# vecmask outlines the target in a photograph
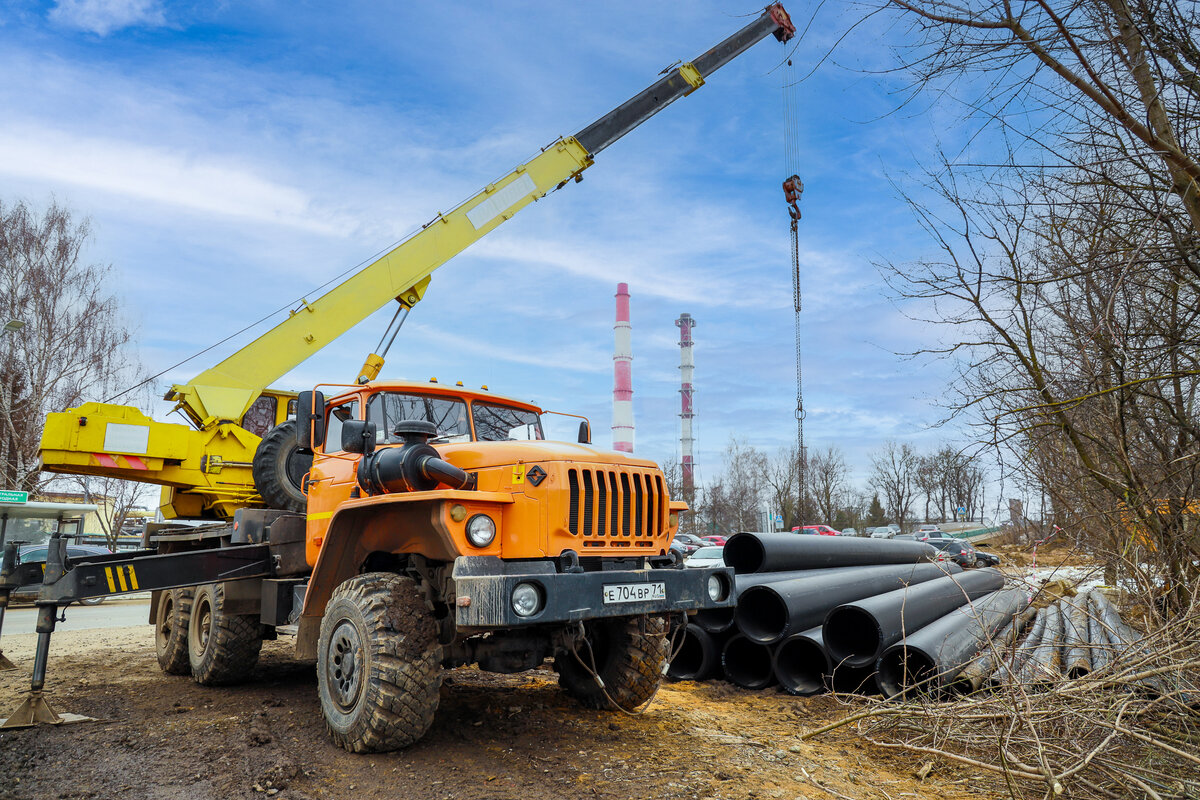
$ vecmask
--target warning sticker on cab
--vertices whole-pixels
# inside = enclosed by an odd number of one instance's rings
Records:
[[[603,603],[608,604],[642,602],[666,599],[665,583],[658,582],[654,583],[616,584],[603,586]]]

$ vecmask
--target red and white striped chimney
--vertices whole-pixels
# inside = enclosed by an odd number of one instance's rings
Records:
[[[633,453],[634,429],[632,399],[633,393],[631,375],[632,362],[630,308],[630,298],[627,283],[619,283],[616,296],[616,321],[614,327],[614,378],[612,434],[613,450]]]
[[[694,416],[693,401],[693,378],[694,366],[692,330],[696,324],[690,314],[682,313],[675,323],[680,329],[681,362],[679,368],[681,372],[681,435],[682,481],[685,498],[689,500],[694,490],[693,436],[692,421]]]

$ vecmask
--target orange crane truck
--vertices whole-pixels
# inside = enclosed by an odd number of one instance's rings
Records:
[[[670,545],[686,503],[670,500],[663,474],[655,463],[593,448],[586,419],[575,444],[544,440],[540,408],[525,402],[445,384],[377,380],[385,352],[436,268],[527,205],[580,177],[597,153],[666,106],[702,86],[705,77],[768,35],[786,42],[796,31],[781,6],[773,3],[753,22],[574,135],[562,138],[313,302],[305,300],[282,322],[238,352],[166,395],[193,425],[157,422],[130,406],[91,403],[48,416],[40,450],[45,469],[61,473],[106,475],[160,484],[165,523],[148,525],[142,551],[68,560],[63,538],[53,537],[38,598],[38,639],[29,694],[4,727],[63,721],[43,697],[51,637],[60,608],[90,598],[149,590],[161,669],[210,686],[238,682],[254,668],[264,640],[293,634],[297,658],[316,661],[321,710],[333,741],[352,752],[380,752],[405,747],[422,737],[434,720],[443,668],[471,664],[503,674],[530,669],[552,658],[563,689],[590,707],[634,710],[654,697],[670,657],[670,634],[689,612],[731,606],[732,580],[728,569],[686,570]],[[352,385],[328,385],[296,394],[267,387],[321,347],[394,298],[398,313]],[[9,542],[0,565],[0,614],[12,589],[35,578]]]

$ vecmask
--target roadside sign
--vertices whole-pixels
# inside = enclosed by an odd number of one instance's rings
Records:
[[[963,515],[967,514],[966,513],[966,508],[964,507],[959,507],[957,510],[958,514]]]
[[[23,504],[28,503],[28,492],[24,491],[4,490],[0,490],[0,503]]]

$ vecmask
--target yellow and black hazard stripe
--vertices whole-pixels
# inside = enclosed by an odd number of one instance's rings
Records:
[[[136,573],[133,565],[105,567],[105,573],[109,590],[112,593],[133,591],[139,589]]]

